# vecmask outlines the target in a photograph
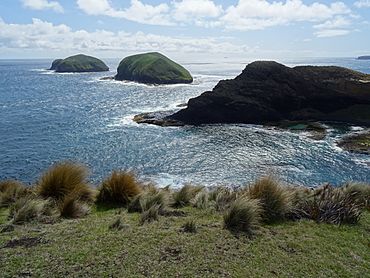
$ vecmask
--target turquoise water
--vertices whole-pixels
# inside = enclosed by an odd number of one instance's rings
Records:
[[[240,185],[267,173],[273,173],[290,182],[306,185],[316,185],[325,182],[339,183],[350,180],[370,181],[370,160],[367,156],[346,153],[335,146],[335,141],[350,130],[330,128],[328,137],[323,141],[313,141],[303,134],[279,131],[251,125],[218,125],[195,127],[176,127],[164,128],[147,125],[138,125],[132,121],[133,115],[144,112],[179,109],[177,105],[210,89],[221,79],[236,77],[248,62],[196,63],[181,61],[196,77],[193,85],[148,86],[132,83],[98,80],[104,76],[114,75],[114,71],[109,73],[59,74],[44,70],[50,66],[50,60],[0,60],[0,179],[15,178],[30,184],[36,181],[42,171],[54,162],[62,160],[74,160],[88,165],[91,171],[91,182],[96,184],[113,169],[135,169],[143,178],[153,180],[162,185],[178,185],[188,181],[206,185],[227,184]],[[370,73],[370,61],[360,61],[342,58],[338,59],[314,59],[284,62],[289,65],[315,64],[320,65],[335,64]],[[106,60],[113,70],[118,64],[119,59]]]

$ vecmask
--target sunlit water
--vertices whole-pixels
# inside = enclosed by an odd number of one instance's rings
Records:
[[[193,85],[149,86],[132,83],[98,80],[104,76],[114,75],[113,71],[109,73],[58,74],[44,70],[51,65],[49,60],[0,60],[0,179],[16,178],[28,183],[35,182],[43,170],[56,161],[67,160],[79,161],[89,166],[91,173],[91,181],[96,184],[113,169],[135,169],[143,178],[153,180],[162,185],[178,185],[188,181],[205,185],[228,184],[240,185],[267,173],[273,173],[290,182],[307,185],[316,185],[325,182],[339,183],[350,180],[370,181],[370,158],[364,155],[349,154],[336,147],[335,142],[346,131],[332,128],[324,141],[315,141],[302,134],[283,132],[258,126],[246,125],[216,125],[196,127],[175,127],[165,128],[148,125],[138,125],[132,121],[133,115],[144,112],[170,110],[207,90],[211,90],[220,79],[232,78],[239,74],[248,61],[236,63],[231,62],[202,64],[182,62],[196,78]],[[312,59],[299,61],[284,61],[289,65],[314,64],[320,65],[335,64],[370,73],[370,61],[358,61],[354,59]],[[107,60],[114,70],[119,60]]]

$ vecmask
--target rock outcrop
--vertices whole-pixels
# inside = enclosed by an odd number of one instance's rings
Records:
[[[65,59],[59,59],[54,61],[50,69],[60,73],[73,72],[95,72],[108,71],[109,69],[107,65],[101,60],[94,57],[88,56],[82,54],[78,54],[80,55],[71,56]]]
[[[360,56],[359,55],[358,60],[370,60],[370,55],[365,55],[367,56]]]
[[[119,64],[115,78],[117,80],[124,81],[122,80],[132,81],[149,84],[168,84],[187,83],[191,83],[193,79],[189,72],[185,68],[159,53],[155,52],[149,53],[135,55],[124,58]]]
[[[330,121],[352,123],[370,126],[370,75],[365,74],[344,68],[331,66],[302,66],[291,68],[272,61],[258,61],[247,65],[243,72],[233,80],[221,80],[212,91],[206,92],[198,97],[189,100],[187,108],[162,119],[162,121],[176,121],[180,124],[189,124],[193,125],[219,123],[239,123],[262,124],[284,121]]]

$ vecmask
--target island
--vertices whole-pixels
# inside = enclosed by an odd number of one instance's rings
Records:
[[[247,65],[241,74],[232,80],[221,80],[213,90],[206,92],[195,98],[189,100],[187,107],[173,114],[165,115],[156,113],[142,114],[134,118],[140,123],[150,123],[160,125],[192,125],[226,123],[264,124],[278,123],[284,121],[317,121],[342,122],[370,126],[370,75],[340,67],[330,66],[300,66],[291,68],[273,61],[258,61]]]
[[[55,70],[55,72],[65,73],[68,72],[96,72],[109,71],[108,66],[104,62],[97,58],[81,54],[78,54],[64,59],[60,59],[54,60],[50,69],[51,70]]]
[[[167,84],[192,83],[193,79],[188,70],[158,52],[150,52],[152,53],[147,53],[130,56],[125,58],[120,62],[115,79],[121,81],[133,81],[148,84]]]
[[[370,55],[365,55],[367,56],[360,56],[359,55],[358,60],[370,60]]]

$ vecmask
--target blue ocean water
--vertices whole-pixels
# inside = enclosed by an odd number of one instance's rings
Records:
[[[315,141],[302,134],[283,132],[254,125],[212,125],[197,127],[173,127],[165,128],[148,125],[138,125],[132,121],[133,115],[144,112],[170,110],[207,90],[211,90],[220,79],[232,78],[239,74],[249,61],[225,61],[214,63],[195,63],[179,61],[192,72],[195,78],[194,85],[147,86],[130,82],[100,81],[101,77],[113,75],[119,59],[111,59],[106,61],[113,71],[109,73],[59,74],[46,70],[50,65],[50,60],[0,60],[0,179],[19,179],[30,184],[34,183],[43,171],[54,162],[65,160],[74,160],[88,165],[91,171],[91,183],[97,184],[114,169],[134,169],[143,178],[152,180],[161,185],[177,185],[188,182],[210,185],[240,185],[253,180],[262,175],[272,173],[289,182],[312,186],[327,182],[337,184],[352,180],[370,182],[370,160],[368,156],[348,153],[336,147],[335,141],[350,130],[331,128],[328,137],[322,141]],[[338,65],[370,73],[370,61],[360,61],[352,58],[322,59],[281,61],[288,65]]]

